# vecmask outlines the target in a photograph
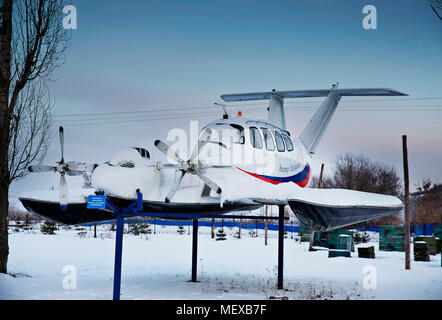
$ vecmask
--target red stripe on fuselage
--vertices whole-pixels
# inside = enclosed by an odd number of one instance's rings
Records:
[[[250,175],[262,180],[276,185],[277,184],[282,183],[282,182],[269,179],[261,176],[257,174],[252,173],[244,170],[238,167],[236,168]]]
[[[249,172],[238,167],[235,167],[238,169],[250,175],[259,179],[275,185],[282,183],[284,182],[272,180],[268,178],[264,177],[260,175]],[[304,180],[299,182],[295,182],[298,186],[303,187],[304,187],[308,184],[309,180],[310,172],[310,166],[308,166],[308,172],[307,176]]]

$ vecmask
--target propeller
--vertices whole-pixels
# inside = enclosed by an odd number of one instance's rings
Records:
[[[59,196],[60,206],[62,210],[66,210],[68,203],[68,190],[65,176],[66,174],[72,176],[80,175],[84,172],[91,172],[99,165],[95,164],[89,164],[81,162],[76,161],[66,162],[64,160],[64,132],[63,127],[60,126],[59,130],[59,134],[61,153],[61,160],[57,164],[57,166],[37,165],[29,166],[28,169],[31,172],[56,172],[60,173]]]
[[[200,137],[192,152],[189,160],[185,161],[173,150],[165,143],[160,140],[156,140],[154,143],[159,150],[170,158],[179,163],[175,165],[178,175],[177,175],[174,183],[168,193],[165,199],[166,204],[170,202],[178,189],[185,174],[188,173],[196,175],[211,189],[218,194],[221,194],[222,190],[218,185],[204,174],[207,168],[213,168],[211,167],[221,168],[232,167],[230,166],[222,166],[218,165],[214,166],[210,165],[206,165],[197,159],[201,149],[208,143],[212,132],[208,127]]]

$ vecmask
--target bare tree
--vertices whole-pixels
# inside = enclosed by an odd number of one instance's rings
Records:
[[[416,185],[418,192],[414,193],[411,202],[411,217],[412,223],[417,224],[432,223],[436,223],[440,222],[440,218],[442,213],[442,184],[433,184],[432,180],[428,179],[423,179],[421,183]]]
[[[69,41],[70,35],[62,26],[63,12],[63,1],[55,0],[0,0],[0,177],[0,273],[7,273],[8,245],[7,217],[8,211],[8,195],[11,182],[24,176],[26,168],[31,162],[41,160],[46,153],[51,121],[51,105],[47,88],[45,82],[50,80],[54,70],[64,62],[64,52]]]
[[[28,174],[28,167],[33,161],[41,162],[47,153],[51,136],[50,129],[52,122],[52,110],[48,92],[46,86],[40,82],[35,82],[26,86],[20,94],[12,118],[10,128],[10,140],[8,152],[8,166],[10,175],[9,179],[11,182],[21,178]]]

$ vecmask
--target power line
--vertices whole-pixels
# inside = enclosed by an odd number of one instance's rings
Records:
[[[422,107],[413,105],[414,106],[399,106],[395,107],[391,106],[360,106],[362,107],[354,106],[343,106],[337,109],[339,111],[437,111],[442,110],[442,105],[436,105],[426,106]],[[60,120],[58,121],[69,122],[92,121],[118,120],[128,119],[167,119],[171,117],[181,117],[196,116],[208,114],[213,116],[213,111],[208,111],[204,112],[191,112],[168,114],[159,114],[147,117],[140,118],[139,114],[138,116],[130,115],[124,118],[120,117],[114,117],[82,119],[70,119]],[[300,108],[286,110],[286,112],[303,111],[312,111],[311,108],[300,107]],[[257,109],[256,107],[252,108],[246,108],[248,109],[241,108],[242,110],[253,111]]]
[[[195,106],[191,107],[169,107],[161,109],[163,107],[153,107],[157,109],[151,110],[127,111],[110,112],[88,113],[67,114],[55,115],[56,118],[63,117],[71,117],[90,116],[113,115],[138,114],[146,113],[163,112],[168,112],[185,110],[189,111],[189,110],[215,108],[214,106]],[[429,100],[438,100],[442,99],[442,97],[424,97],[422,98],[412,98],[390,99],[364,99],[345,101],[341,102],[341,108],[345,106],[345,103],[360,102],[368,102],[387,101],[391,102],[398,101],[406,101]],[[262,106],[266,107],[269,104],[261,103],[246,103],[248,104],[241,103],[243,104],[229,105],[226,107],[233,108],[253,106]],[[302,104],[319,103],[323,100],[318,100],[314,101],[288,101],[284,104],[295,104],[297,105]]]
[[[193,114],[188,113],[180,115],[165,115],[153,117],[123,118],[119,117],[119,118],[91,119],[74,119],[61,121],[57,121],[67,126],[92,126],[105,125],[116,124],[129,123],[144,122],[164,120],[181,119],[189,118],[193,117],[198,118],[213,117],[213,112],[201,112],[196,114],[192,113]],[[442,108],[434,109],[368,109],[355,108],[351,109],[337,109],[337,111],[359,112],[364,111],[370,111],[395,112],[401,112],[408,111],[415,112],[442,111]],[[293,112],[296,111],[312,111],[310,110],[289,110]]]
[[[98,119],[99,114],[92,116],[96,118],[90,118],[84,119],[85,118],[69,119],[58,119],[58,121],[68,122],[92,121],[96,121],[132,119],[166,119],[177,116],[185,118],[191,116],[198,116],[208,114],[213,115],[215,111],[196,111],[188,110],[187,112],[181,113],[174,112],[173,114],[153,114],[147,117],[147,115],[143,115],[139,113],[135,114],[131,113],[125,114],[104,114]],[[412,105],[406,106],[341,106],[336,110],[341,111],[413,111],[424,112],[433,111],[438,111],[442,110],[442,105],[426,105],[422,106]],[[301,106],[293,109],[286,109],[286,112],[311,111],[315,111],[311,108]],[[239,109],[248,111],[265,110],[257,107],[244,107]]]

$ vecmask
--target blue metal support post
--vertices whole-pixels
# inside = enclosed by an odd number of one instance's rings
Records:
[[[136,190],[137,196],[137,201],[125,208],[119,208],[114,205],[110,201],[106,200],[106,207],[116,213],[116,239],[115,254],[114,275],[113,300],[120,300],[121,277],[122,261],[123,238],[124,222],[124,214],[133,212],[131,213],[141,212],[143,209],[143,198],[142,194],[139,189]]]
[[[284,205],[279,205],[279,222],[278,243],[278,279],[277,288],[279,289],[283,289],[283,262],[284,240]]]
[[[120,300],[121,273],[122,257],[123,232],[124,224],[124,218],[121,212],[118,212],[116,219],[116,241],[115,254],[114,277],[113,300]]]

